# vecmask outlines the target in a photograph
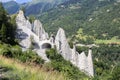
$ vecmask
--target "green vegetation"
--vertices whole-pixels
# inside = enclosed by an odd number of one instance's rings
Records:
[[[32,63],[32,65],[20,63],[19,61],[12,59],[1,56],[0,57],[0,76],[2,73],[2,77],[0,77],[0,80],[67,80],[64,76],[64,74],[62,74],[56,71],[47,71],[45,67],[37,66],[39,65],[33,65]]]
[[[95,74],[98,79],[109,80],[119,80],[120,79],[119,73],[120,71],[120,66],[119,68],[120,64],[120,61],[119,63],[120,59],[120,45],[113,44],[109,45],[101,44],[99,48],[93,48],[94,53],[93,51],[94,59],[93,57],[94,61],[95,73],[97,74]],[[116,70],[119,70],[119,72],[118,71]]]
[[[31,35],[31,43],[30,50],[28,50],[24,52],[22,52],[22,50],[19,45],[15,42],[15,34],[16,26],[15,21],[16,15],[12,15],[11,17],[8,17],[8,14],[7,14],[2,6],[2,4],[0,4],[0,79],[2,78],[2,80],[47,80],[45,79],[54,80],[65,80],[64,75],[63,73],[63,75],[54,70],[50,71],[47,71],[47,67],[46,69],[43,64],[44,64],[44,60],[39,57],[36,53],[32,51],[32,46],[34,41],[33,40]],[[39,70],[40,68],[42,69],[40,70]],[[29,66],[24,66],[27,65]],[[32,64],[32,69],[31,67]],[[44,67],[42,68],[40,67]],[[2,77],[1,76],[2,73]],[[32,18],[31,19],[32,21]]]
[[[67,33],[67,34],[70,38],[69,37],[70,41],[69,43],[72,49],[73,45],[72,41],[75,41],[80,43],[89,44],[95,43],[99,44],[99,47],[94,47],[92,48],[93,52],[93,59],[95,72],[95,76],[94,78],[90,78],[80,71],[68,61],[64,60],[62,56],[60,54],[59,55],[55,49],[51,49],[46,51],[47,56],[51,61],[50,63],[46,64],[44,64],[44,60],[41,59],[36,53],[32,51],[34,42],[31,36],[31,43],[30,50],[23,52],[22,51],[20,47],[16,44],[15,39],[15,31],[16,27],[15,20],[16,15],[14,15],[10,17],[8,15],[5,11],[2,6],[2,4],[0,4],[0,54],[3,55],[0,59],[0,65],[2,65],[3,73],[5,74],[4,79],[9,80],[47,80],[45,79],[54,80],[85,80],[119,80],[120,78],[120,47],[120,21],[119,17],[120,3],[118,3],[113,0],[106,0],[102,1],[94,0],[70,0],[68,4],[67,2],[63,4],[62,4],[55,8],[47,12],[46,12],[39,17],[43,23],[43,26],[50,32],[52,32],[57,31],[58,27],[63,27]],[[84,47],[77,47],[77,50],[80,54],[83,50],[87,53],[88,48]],[[32,15],[29,19],[30,19],[31,23],[33,22],[34,18]],[[54,70],[55,72],[57,71],[63,74],[59,76],[59,73],[55,75]],[[35,66],[30,67],[30,64],[35,65]],[[53,71],[53,77],[50,76]],[[41,68],[39,72],[40,67],[44,67],[45,69]],[[64,73],[66,78],[63,77]],[[12,58],[13,59],[8,59],[8,58]]]
[[[83,29],[81,27],[77,32],[77,33],[74,37],[73,39],[72,37],[72,41],[78,40],[77,41],[77,42],[86,44],[90,44],[94,43],[95,39],[94,36],[84,34],[83,31]]]
[[[9,17],[8,16],[8,15],[2,6],[1,2],[0,5],[0,41],[5,42],[3,43],[15,44],[15,40],[14,42],[15,38],[15,28],[16,30],[15,22],[12,22],[15,20],[13,20]]]
[[[23,52],[22,53],[22,49],[18,46],[13,46],[6,44],[2,45],[0,45],[0,54],[4,56],[16,59],[21,61],[22,62],[28,62],[32,63],[39,64],[39,65],[44,63],[44,60],[43,60],[34,52],[30,50]]]
[[[73,34],[78,37],[75,38],[81,43],[89,44],[90,43],[95,43],[93,42],[100,39],[105,40],[109,40],[116,36],[117,36],[118,41],[120,37],[120,21],[119,17],[120,17],[119,13],[118,13],[120,9],[120,3],[118,3],[114,0],[105,0],[101,1],[97,0],[71,0],[68,2],[64,3],[60,5],[56,8],[53,8],[53,9],[46,12],[39,16],[39,19],[42,21],[43,25],[48,32],[56,32],[58,29],[58,27],[63,27],[61,28],[65,29],[67,36],[71,37]],[[82,30],[82,33],[78,32]]]
[[[30,23],[33,23],[35,21],[35,17],[33,15],[29,15],[29,19]]]
[[[89,77],[87,77],[84,73],[80,72],[78,68],[74,66],[68,61],[64,60],[64,59],[60,54],[59,55],[55,49],[51,49],[46,51],[47,56],[51,61],[49,64],[49,68],[50,66],[54,69],[52,70],[58,70],[56,71],[62,72],[68,74],[66,76],[71,80],[81,80],[79,79],[84,80],[89,79]]]
[[[51,71],[56,71],[56,70],[64,74],[66,78],[61,79],[64,80],[65,79],[78,80],[82,80],[86,79],[91,80],[119,80],[120,78],[119,73],[120,75],[120,53],[120,45],[112,44],[106,45],[108,44],[101,44],[97,49],[96,47],[92,48],[93,52],[93,57],[95,73],[95,77],[94,78],[90,78],[88,77],[83,73],[78,70],[79,69],[75,67],[68,61],[64,60],[62,56],[60,54],[59,55],[55,49],[51,49],[46,51],[47,56],[51,61],[52,62],[43,65],[43,60],[34,53],[30,51],[22,53],[21,48],[18,46],[12,46],[5,44],[4,45],[0,45],[0,50],[1,54],[7,57],[12,57],[14,60],[14,62],[12,62],[12,65],[8,60],[7,66],[5,62],[1,62],[0,60],[0,66],[1,64],[3,67],[7,67],[7,71],[3,74],[6,74],[5,78],[9,78],[8,80],[12,79],[13,80],[17,80],[15,79],[21,80],[23,79],[28,80],[26,79],[33,80],[40,79],[44,80],[44,77],[42,77],[46,75],[42,75],[45,73],[41,73],[39,76],[37,71],[36,73],[36,69],[35,72],[35,73],[30,72],[31,70],[30,71],[24,70],[27,68],[23,68],[21,71],[21,67],[25,67],[24,66],[22,63],[20,67],[18,66],[15,67],[16,63],[24,62],[28,64],[26,65],[32,64],[30,63],[38,64],[39,67],[43,66],[46,69],[44,70],[42,69],[44,72],[45,70],[51,73]],[[77,47],[77,51],[79,52],[84,51],[87,53],[88,48],[84,47]],[[0,58],[3,61],[5,60],[1,58]],[[15,61],[19,61],[21,62],[16,62]],[[52,75],[55,76],[55,75],[56,74]],[[52,80],[54,78],[50,79]],[[33,68],[35,69],[37,68]],[[46,72],[45,74],[47,74]]]
[[[101,43],[108,44],[120,44],[120,39],[116,38],[118,37],[114,37],[109,40],[96,40],[95,43],[98,44],[103,44]]]
[[[13,14],[17,12],[20,8],[20,5],[14,1],[8,1],[10,2],[3,3],[3,5],[5,9],[9,14]]]
[[[119,80],[120,78],[120,74],[119,76],[120,72],[120,45],[112,44],[100,44],[99,47],[94,47],[92,48],[93,54],[93,58],[95,73],[95,78],[94,76],[93,80]],[[77,51],[79,52],[84,51],[87,53],[88,48],[84,47],[77,47]]]

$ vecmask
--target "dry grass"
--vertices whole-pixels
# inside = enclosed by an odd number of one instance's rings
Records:
[[[68,80],[64,78],[66,77],[64,77],[65,75],[56,71],[47,71],[46,68],[42,67],[41,67],[38,65],[30,65],[23,63],[20,62],[13,59],[6,58],[2,56],[0,56],[0,65],[1,65],[13,68],[14,72],[17,73],[15,72],[19,73],[19,76],[21,80]],[[24,76],[24,74],[27,74],[27,76]]]

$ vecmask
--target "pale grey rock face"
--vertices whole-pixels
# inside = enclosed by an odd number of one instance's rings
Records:
[[[73,49],[71,49],[69,45],[65,35],[65,31],[61,28],[60,28],[57,33],[56,37],[55,38],[55,44],[58,51],[63,57],[65,59],[69,61],[75,66],[79,68],[80,71],[81,69],[81,71],[86,73],[86,74],[90,76],[94,76],[93,66],[92,59],[92,52],[93,51],[89,50],[88,57],[86,56],[84,52],[83,51],[80,55],[76,50],[76,48],[74,44]]]
[[[48,33],[46,33],[42,26],[42,24],[39,20],[35,20],[34,23],[33,31],[38,37],[39,35],[40,40],[44,40],[48,39]]]
[[[56,47],[59,52],[64,58],[64,59],[69,60],[70,60],[71,56],[71,52],[72,52],[66,38],[64,30],[61,28],[60,27],[55,38],[55,43]]]
[[[26,22],[26,26],[31,30],[32,30],[32,26],[30,22],[29,21],[28,19]]]
[[[27,32],[28,32],[28,30],[27,29],[30,29],[31,28],[31,24],[29,23],[29,21],[27,21],[24,15],[23,11],[20,10],[16,18],[16,24],[17,24],[17,38],[19,38],[20,39],[20,44],[22,47],[29,48],[31,42],[30,42],[30,35]],[[28,27],[29,27],[29,28]],[[25,31],[26,30],[26,31]],[[29,31],[30,31],[30,30]]]
[[[88,52],[88,58],[87,56],[88,64],[88,71],[90,75],[90,76],[94,76],[93,64],[92,57],[92,52],[91,48]]]
[[[27,20],[26,19],[22,10],[20,10],[16,18],[16,23],[19,23],[17,24],[22,23],[19,25],[22,25],[18,27],[21,27],[25,26],[28,27],[31,31],[32,27],[29,21]]]
[[[24,14],[22,10],[21,9],[18,13],[16,20],[17,21],[24,23],[25,20],[26,22],[25,16],[24,18]]]
[[[93,64],[92,59],[92,52],[93,51],[89,50],[88,57],[86,56],[84,52],[83,51],[80,55],[76,50],[76,46],[74,45],[73,49],[71,49],[68,43],[65,33],[65,32],[61,27],[58,31],[56,37],[51,36],[49,40],[48,39],[48,33],[46,33],[42,26],[41,22],[39,20],[35,20],[33,25],[32,27],[30,23],[25,17],[23,11],[19,11],[19,12],[16,18],[17,30],[16,29],[17,34],[16,36],[20,41],[20,43],[19,44],[23,47],[21,48],[25,50],[29,49],[29,48],[31,44],[31,35],[33,39],[33,40],[36,45],[33,46],[35,47],[34,51],[36,51],[39,56],[47,62],[51,61],[47,58],[47,57],[45,53],[45,48],[49,47],[47,46],[54,48],[54,45],[56,45],[56,48],[59,54],[60,53],[63,57],[63,58],[69,61],[75,66],[79,68],[79,70],[83,71],[84,72],[88,75],[90,76],[94,76]]]
[[[74,45],[72,50],[71,48],[72,52],[70,61],[73,65],[77,66],[78,62],[78,58],[77,58],[79,54],[80,53],[77,53],[75,45]]]
[[[87,57],[84,52],[83,52],[79,54],[75,49],[74,47],[72,50],[72,59],[71,57],[70,62],[74,65],[80,69],[78,70],[80,70],[90,76],[94,76],[93,64],[92,57],[92,50],[89,50],[88,55]]]
[[[87,57],[83,51],[82,53],[78,55],[78,62],[79,62],[77,66],[80,67],[78,68],[84,72],[87,72],[88,70]]]
[[[39,40],[39,36],[37,35],[33,32],[32,33],[32,28],[30,23],[24,16],[24,15],[23,11],[19,11],[19,12],[16,18],[17,29],[16,32],[17,32],[16,37],[17,38],[20,40],[19,44],[20,44],[23,50],[24,51],[30,48],[31,42],[31,35],[33,39],[33,40],[36,45],[33,46],[37,49],[34,49],[34,52],[35,50],[40,57],[41,55],[41,58],[45,60],[47,62],[49,62],[49,60],[46,56],[45,51],[40,49],[41,45],[42,45],[40,41]],[[38,28],[40,24],[39,23],[36,27],[38,26]]]

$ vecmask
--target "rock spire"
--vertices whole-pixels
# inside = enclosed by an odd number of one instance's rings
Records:
[[[71,62],[74,66],[78,67],[81,71],[85,72],[86,74],[90,76],[94,76],[93,66],[92,57],[92,52],[90,49],[87,57],[85,54],[85,52],[79,53],[76,51],[75,43],[73,46],[73,49],[71,49],[68,43],[67,39],[65,35],[65,31],[61,28],[60,27],[55,38],[55,44],[58,51],[63,57],[65,59]]]
[[[48,39],[48,33],[46,33],[42,26],[42,24],[39,20],[35,20],[34,23],[33,31],[38,37],[39,35],[40,40],[44,40]]]
[[[79,53],[76,51],[76,46],[74,43],[73,48],[70,48],[70,47],[67,40],[65,33],[65,31],[61,28],[59,28],[59,29],[56,36],[52,35],[51,35],[50,39],[48,36],[48,32],[47,34],[42,26],[42,24],[39,20],[35,20],[33,24],[30,23],[29,20],[26,19],[24,15],[23,11],[20,10],[16,18],[17,29],[16,32],[16,39],[17,37],[20,41],[19,43],[24,51],[25,50],[26,50],[30,48],[31,42],[32,40],[33,42],[31,43],[34,43],[33,48],[34,46],[33,51],[36,51],[37,54],[47,62],[51,61],[46,57],[45,50],[49,48],[54,48],[55,45],[56,47],[56,48],[59,54],[60,54],[64,57],[63,58],[69,61],[75,66],[79,68],[79,70],[83,71],[84,72],[88,75],[90,76],[94,76],[93,64],[92,59],[92,52],[91,48],[88,52],[88,56],[85,55],[85,52]]]

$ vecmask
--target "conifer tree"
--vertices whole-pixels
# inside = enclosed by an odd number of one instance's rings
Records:
[[[2,27],[2,23],[6,22],[7,20],[7,15],[6,17],[7,14],[2,5],[2,3],[0,3],[0,29]]]
[[[14,43],[15,35],[16,26],[15,23],[16,23],[14,19],[11,19],[11,17],[8,17],[8,15],[6,11],[4,9],[2,5],[2,3],[0,3],[0,41],[4,42],[5,43],[14,44],[15,42]]]
[[[7,40],[7,29],[5,25],[6,24],[2,24],[1,33],[1,40],[4,42],[8,41]]]

